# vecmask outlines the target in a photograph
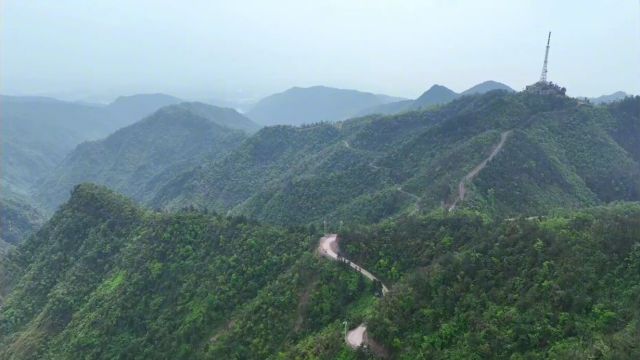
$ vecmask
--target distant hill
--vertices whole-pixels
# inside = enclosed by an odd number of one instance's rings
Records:
[[[490,91],[497,90],[503,90],[509,92],[515,92],[515,90],[508,86],[502,83],[490,80],[476,85],[460,93],[460,95],[467,95],[482,94]]]
[[[128,96],[121,96],[105,107],[105,110],[112,115],[114,123],[114,130],[121,127],[129,125],[152,113],[162,107],[182,102],[184,101],[173,96],[157,93],[159,94],[139,94]]]
[[[194,114],[209,120],[221,126],[231,129],[241,130],[250,133],[254,133],[262,127],[245,116],[240,114],[236,110],[229,108],[214,106],[199,102],[185,102],[175,105],[174,107],[186,110]]]
[[[466,90],[459,94],[444,86],[435,84],[421,95],[421,96],[414,100],[406,100],[379,105],[363,110],[358,114],[362,116],[370,114],[394,114],[406,111],[422,109],[432,106],[445,104],[459,97],[459,96],[484,94],[484,93],[495,90],[501,90],[509,92],[515,91],[507,85],[494,81],[485,81]]]
[[[294,125],[308,124],[324,121],[336,121],[343,120],[356,115],[367,108],[398,100],[397,98],[353,90],[339,89],[321,86],[315,86],[306,88],[295,87],[278,94],[271,95],[261,100],[248,111],[247,116],[253,120],[263,125],[275,125],[279,124]]]
[[[231,109],[225,109],[199,103],[182,103],[162,108],[153,114],[134,124],[121,129],[102,140],[83,143],[74,150],[35,187],[35,199],[47,209],[52,210],[66,200],[70,190],[79,183],[92,182],[105,185],[140,201],[154,195],[155,190],[174,177],[206,161],[211,161],[221,157],[239,144],[246,136],[242,130],[249,129],[254,130],[258,127],[248,119]]]
[[[434,85],[419,97],[411,103],[411,109],[417,109],[424,108],[435,105],[448,103],[458,97],[458,94],[444,86],[440,85]]]
[[[629,96],[631,96],[630,95],[622,91],[618,91],[608,95],[604,95],[597,97],[588,99],[593,103],[596,104],[603,104],[621,100]]]
[[[52,169],[70,151],[82,141],[96,139],[106,135],[112,129],[111,118],[107,112],[100,108],[60,101],[48,98],[1,96],[0,101],[0,112],[2,132],[1,142],[2,150],[2,178],[3,186],[19,193],[26,194],[28,189],[34,181]]]

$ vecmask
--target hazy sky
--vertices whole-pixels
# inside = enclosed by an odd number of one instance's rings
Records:
[[[636,0],[375,0],[262,1],[62,0],[54,1],[2,0],[0,43],[0,91],[5,94],[43,94],[69,98],[107,99],[116,95],[144,92],[164,92],[187,98],[225,97],[255,97],[297,86],[326,85],[415,98],[435,82],[459,91],[488,79],[504,82],[517,89],[537,80],[541,69],[547,31],[553,31],[548,79],[567,87],[570,94],[593,96],[620,90],[640,95],[640,2]]]

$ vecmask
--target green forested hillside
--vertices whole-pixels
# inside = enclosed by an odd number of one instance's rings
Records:
[[[375,297],[373,285],[346,267],[313,254],[320,234],[314,226],[278,228],[239,218],[186,210],[172,214],[152,212],[135,206],[132,202],[101,187],[83,184],[75,188],[70,201],[38,232],[0,262],[4,273],[0,282],[0,357],[15,359],[47,358],[56,359],[88,358],[247,359],[342,359],[373,358],[371,354],[350,350],[344,345],[342,321],[351,325],[366,321],[369,335],[388,350],[390,358],[636,358],[640,352],[637,345],[638,327],[640,208],[638,204],[620,204],[552,215],[545,218],[495,220],[473,211],[404,216],[372,226],[348,226],[341,231],[341,253],[379,275],[391,290],[382,300]]]
[[[345,256],[355,259],[393,285],[391,292],[373,308],[367,319],[369,334],[389,349],[393,358],[444,358],[467,359],[497,358],[606,359],[636,359],[640,354],[637,338],[640,334],[640,314],[638,303],[640,290],[640,205],[622,204],[541,218],[492,221],[478,213],[463,212],[452,215],[435,215],[384,222],[378,226],[347,231],[342,240]]]
[[[206,159],[210,161],[221,158],[230,150],[238,146],[247,135],[241,131],[233,129],[250,130],[254,125],[251,121],[231,109],[224,109],[198,103],[184,103],[160,109],[152,115],[130,126],[119,130],[103,140],[83,143],[67,156],[63,162],[37,185],[34,198],[51,211],[68,198],[69,191],[77,184],[88,181],[106,185],[139,201],[153,197],[158,188],[184,171],[190,170]]]
[[[483,95],[465,96],[441,107],[389,116],[374,115],[333,124],[321,123],[301,127],[277,126],[264,128],[251,136],[216,124],[199,105],[195,114],[187,104],[167,108],[101,142],[85,144],[72,163],[73,174],[95,173],[112,187],[162,211],[146,209],[99,185],[71,185],[86,178],[66,182],[72,198],[35,234],[0,258],[0,358],[16,359],[129,358],[192,359],[362,359],[374,356],[363,348],[355,352],[344,344],[344,320],[350,329],[365,322],[368,334],[393,358],[516,358],[592,358],[633,359],[638,357],[640,278],[640,204],[628,202],[640,199],[640,96],[600,107],[570,98],[519,93],[491,92]],[[375,274],[392,290],[382,298],[377,297],[375,286],[345,265],[317,256],[316,245],[324,230],[339,232],[341,254]]]
[[[361,309],[374,301],[371,287],[362,278],[314,256],[312,252],[319,236],[313,228],[274,228],[239,218],[193,212],[171,214],[155,213],[137,208],[132,202],[101,187],[85,184],[75,188],[71,198],[40,231],[10,254],[2,266],[13,271],[8,279],[0,278],[0,289],[12,289],[0,309],[0,358],[23,359],[43,358],[70,359],[82,354],[82,358],[163,358],[172,359],[213,358],[264,359],[289,349],[299,341],[337,326],[347,315],[362,318]],[[350,353],[341,343],[331,343],[332,351]]]
[[[595,107],[570,98],[542,96],[524,93],[491,92],[483,95],[463,97],[439,108],[390,116],[373,116],[353,119],[337,124],[320,124],[300,128],[280,127],[263,129],[224,159],[207,163],[167,184],[151,202],[154,206],[173,208],[191,205],[235,213],[275,223],[288,224],[322,220],[372,222],[400,213],[418,211],[425,212],[451,204],[458,195],[458,183],[491,153],[503,133],[509,132],[503,148],[466,186],[467,194],[459,206],[486,211],[493,216],[506,217],[522,214],[539,215],[555,208],[589,206],[617,200],[638,200],[640,196],[640,170],[637,141],[639,136],[638,97],[604,107]]]

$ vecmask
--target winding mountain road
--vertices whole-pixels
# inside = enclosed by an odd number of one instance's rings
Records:
[[[339,260],[338,251],[338,239],[337,234],[328,234],[321,238],[318,247],[318,252],[331,260],[337,261]],[[366,325],[363,323],[354,329],[347,332],[345,340],[348,345],[353,348],[356,349],[367,343],[366,336]],[[340,258],[341,260],[348,264],[351,268],[373,281],[381,281],[368,271],[364,269],[360,266],[345,258]],[[382,288],[382,292],[383,296],[390,290],[381,282]]]
[[[489,156],[486,158],[479,164],[467,174],[464,177],[458,184],[458,195],[452,204],[448,207],[448,211],[454,210],[457,204],[463,201],[467,191],[466,184],[471,182],[479,173],[500,151],[503,147],[507,139],[512,132],[513,131],[509,130],[502,133],[500,139],[499,143],[495,146]]]

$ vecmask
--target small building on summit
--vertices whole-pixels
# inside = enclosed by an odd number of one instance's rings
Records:
[[[543,95],[550,95],[565,96],[566,88],[562,87],[547,80],[547,72],[548,58],[550,46],[550,42],[551,32],[549,32],[544,61],[541,75],[539,81],[531,85],[526,86],[525,92]]]

